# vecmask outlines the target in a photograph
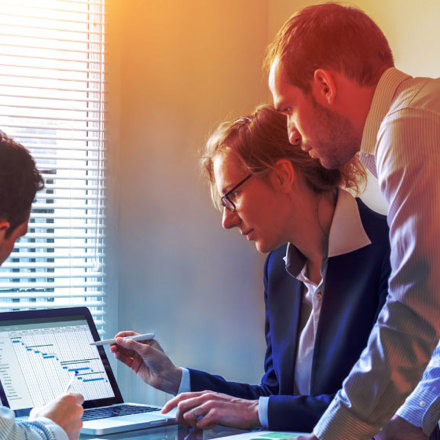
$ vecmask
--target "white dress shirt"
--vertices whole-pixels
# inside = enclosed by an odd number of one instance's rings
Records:
[[[388,223],[390,227],[391,261],[391,273],[389,281],[389,293],[386,303],[370,336],[368,346],[313,431],[320,440],[370,439],[389,419],[418,382],[440,336],[440,296],[438,290],[440,282],[440,177],[440,80],[425,78],[413,78],[391,67],[382,76],[377,86],[364,128],[361,149],[361,160],[377,176],[381,190],[389,206]]]

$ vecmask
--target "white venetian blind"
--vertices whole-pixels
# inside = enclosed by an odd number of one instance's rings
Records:
[[[33,206],[28,234],[17,243],[11,256],[0,269],[0,311],[84,305],[90,308],[102,334],[105,316],[104,273],[104,145],[104,0],[0,0],[0,129],[29,149],[45,179],[45,189],[39,192]]]

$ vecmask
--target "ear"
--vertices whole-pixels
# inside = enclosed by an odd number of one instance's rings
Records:
[[[335,99],[336,93],[336,84],[333,76],[330,71],[323,69],[317,69],[314,73],[314,77],[312,83],[312,93],[317,102],[321,104],[327,106],[333,104]]]
[[[3,219],[0,218],[0,242],[2,242],[4,240],[6,232],[7,232],[10,227],[10,223],[7,220]]]
[[[275,164],[271,174],[270,173],[271,182],[272,186],[277,189],[284,193],[290,192],[296,177],[296,173],[291,162],[286,159],[279,159]]]

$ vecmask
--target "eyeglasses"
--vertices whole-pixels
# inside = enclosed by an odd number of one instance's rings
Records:
[[[251,173],[242,180],[237,184],[230,190],[224,194],[221,198],[221,202],[224,207],[228,210],[232,212],[236,212],[236,207],[234,203],[229,197],[234,191],[243,184],[254,175]]]

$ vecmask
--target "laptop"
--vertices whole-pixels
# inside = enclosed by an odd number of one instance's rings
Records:
[[[99,340],[98,333],[89,309],[85,307],[21,311],[0,313],[0,398],[3,405],[11,408],[19,419],[27,417],[33,407],[43,405],[66,391],[67,386],[71,382],[70,391],[82,393],[85,399],[82,434],[101,435],[177,423],[173,416],[160,414],[160,406],[124,403],[109,362],[102,346],[90,346],[91,342]]]

